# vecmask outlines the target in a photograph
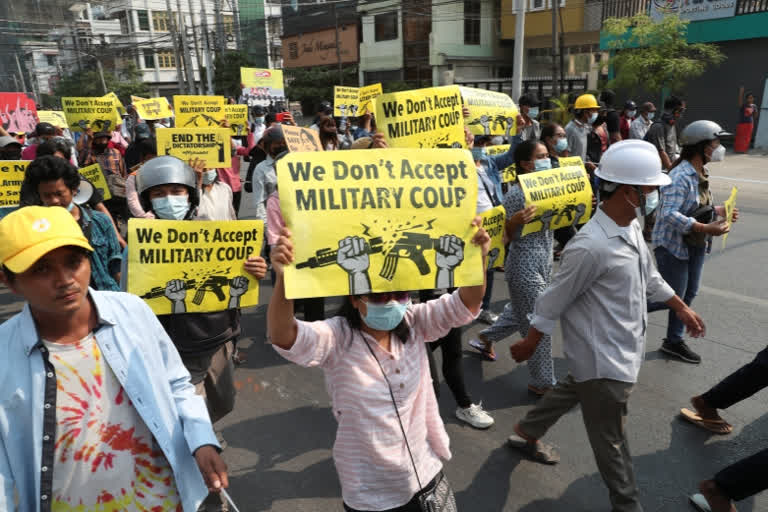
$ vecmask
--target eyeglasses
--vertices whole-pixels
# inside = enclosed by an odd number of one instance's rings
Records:
[[[410,293],[406,291],[396,292],[375,293],[364,296],[368,299],[363,302],[369,302],[375,304],[385,304],[391,301],[395,301],[401,304],[406,304],[410,299]]]

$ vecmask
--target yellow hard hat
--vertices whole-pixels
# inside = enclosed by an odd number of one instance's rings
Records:
[[[574,109],[581,110],[579,109],[584,109],[599,108],[599,105],[594,95],[590,94],[583,94],[577,98],[574,105]]]

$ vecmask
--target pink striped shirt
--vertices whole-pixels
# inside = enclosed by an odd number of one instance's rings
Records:
[[[376,362],[364,342],[369,342],[390,381],[422,485],[432,480],[442,468],[441,459],[450,460],[449,440],[440,415],[431,380],[425,344],[444,336],[452,328],[467,324],[475,317],[462,303],[458,290],[451,295],[446,294],[436,300],[411,306],[405,316],[410,329],[410,340],[404,344],[393,337],[390,352],[384,351],[370,335],[350,328],[346,319],[339,317],[311,323],[298,321],[298,336],[291,350],[276,349],[283,357],[302,366],[323,367],[327,386],[332,402],[332,413],[339,424],[333,454],[341,485],[344,502],[354,509],[376,511],[399,507],[408,502],[419,489],[386,383]]]

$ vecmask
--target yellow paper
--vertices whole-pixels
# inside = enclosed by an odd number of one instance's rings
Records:
[[[232,136],[246,136],[248,132],[248,106],[243,104],[226,104],[224,107],[225,118],[229,123]]]
[[[124,106],[118,97],[114,92],[110,92],[102,98],[110,99],[120,115],[126,113],[126,111]]]
[[[375,109],[374,100],[383,94],[382,83],[378,83],[367,86],[361,87],[359,91],[359,111],[358,115],[363,115],[367,113],[375,113]]]
[[[43,110],[38,110],[37,112],[40,123],[45,122],[49,123],[58,128],[68,128],[68,127],[65,115],[63,111]]]
[[[176,221],[132,218],[128,224],[128,261],[127,290],[145,300],[156,314],[176,314],[198,312],[211,312],[257,305],[259,300],[258,280],[243,270],[245,260],[261,253],[264,224],[258,220],[216,222],[212,221]]]
[[[121,118],[114,103],[113,99],[106,97],[63,97],[61,101],[70,131],[84,131],[89,127],[95,132],[99,132],[103,131],[108,132],[114,130],[117,125],[121,124]]]
[[[292,152],[321,151],[322,147],[318,132],[312,129],[287,125],[283,125],[282,128],[288,149]]]
[[[516,167],[514,163],[508,167],[502,170],[502,183],[506,183],[515,182],[517,177],[516,172]],[[485,149],[487,154],[493,156],[503,154],[509,151],[510,145],[506,144],[504,145],[486,146]]]
[[[470,116],[464,121],[474,135],[503,135],[510,137],[516,134],[516,119],[519,112],[513,100],[507,94],[480,89],[461,87],[461,95],[465,104],[469,110]]]
[[[376,98],[376,120],[379,131],[383,132],[390,148],[466,148],[461,98],[458,86],[444,86],[385,94]]]
[[[158,155],[169,155],[174,156],[186,162],[191,159],[198,158],[203,159],[206,163],[205,167],[209,169],[218,168],[231,168],[231,147],[230,130],[225,128],[202,128],[198,129],[168,128],[156,130]]]
[[[286,293],[289,298],[332,296],[388,291],[429,289],[481,284],[483,277],[481,250],[469,242],[476,231],[470,224],[475,216],[477,193],[477,177],[474,163],[466,150],[369,149],[311,153],[292,153],[277,161],[278,188],[283,216],[295,242],[295,263],[286,268]]]
[[[588,175],[582,167],[571,166],[544,171],[522,174],[518,176],[525,198],[526,207],[535,204],[537,208],[534,219],[523,227],[522,236],[544,230],[553,230],[563,227],[576,225],[585,223],[591,217],[592,203],[592,191]]]
[[[217,127],[227,117],[224,111],[225,101],[223,96],[179,95],[174,95],[174,109],[176,116],[176,128],[194,128]]]
[[[31,161],[0,161],[0,208],[11,207],[15,207],[19,205],[20,201],[20,192],[26,169]]]
[[[148,98],[138,97],[140,96],[131,95],[131,102],[134,103],[138,101],[146,100]]]
[[[337,86],[334,87],[334,115],[341,116],[355,117],[374,112],[373,100],[383,94],[382,84],[378,83],[360,88],[355,87]]]
[[[578,166],[586,170],[586,169],[582,160],[580,156],[571,156],[569,157],[559,157],[558,159],[560,167]]]
[[[139,117],[144,120],[156,120],[174,117],[174,113],[166,97],[156,97],[158,98],[153,98],[136,101],[133,104]]]
[[[488,233],[491,238],[491,244],[487,264],[487,269],[496,268],[504,268],[504,262],[505,250],[503,240],[504,229],[506,217],[506,212],[504,206],[500,205],[481,214],[482,220],[482,226]]]
[[[241,82],[244,88],[248,90],[243,92],[247,95],[278,98],[284,98],[285,94],[283,80],[283,71],[275,69],[251,68],[245,68],[241,67]]]
[[[734,209],[736,205],[736,200],[738,191],[738,187],[733,187],[729,198],[725,201],[724,205],[726,214],[725,217],[729,227],[732,227],[733,221]],[[729,233],[724,233],[722,240],[723,240],[722,247],[724,250],[726,247],[726,243]]]
[[[79,169],[78,172],[88,180],[93,186],[101,192],[105,201],[111,199],[112,197],[103,172],[99,164],[97,163]]]

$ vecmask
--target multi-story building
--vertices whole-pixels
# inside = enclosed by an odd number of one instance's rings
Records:
[[[244,49],[252,63],[254,67],[277,69],[282,67],[281,41],[282,29],[281,6],[280,0],[239,0],[239,10]]]

